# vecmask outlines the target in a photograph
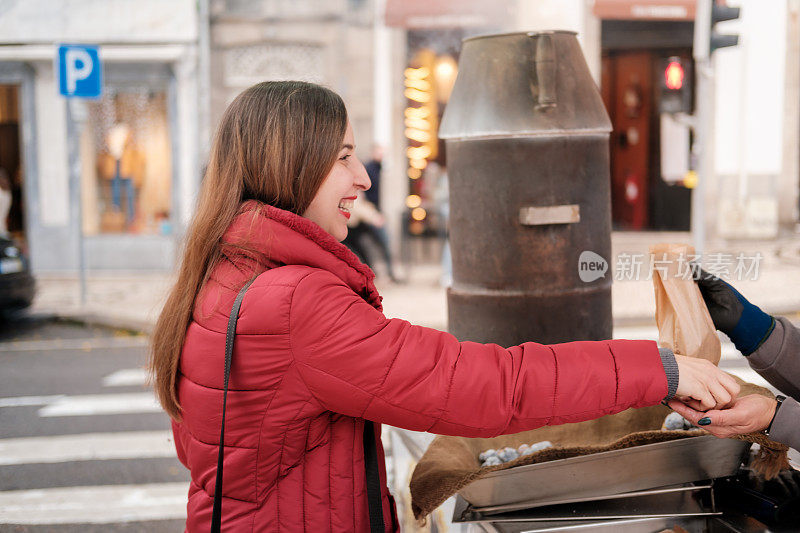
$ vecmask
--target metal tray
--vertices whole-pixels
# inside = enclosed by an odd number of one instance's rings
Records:
[[[466,503],[461,496],[457,496],[453,522],[465,522],[478,523],[527,522],[588,521],[607,520],[701,516],[723,514],[714,509],[714,501],[711,481],[698,484],[687,484],[674,487],[660,488],[601,497],[593,499],[509,511],[504,508],[502,514],[478,512]]]
[[[594,522],[577,522],[527,523],[523,522],[511,523],[493,523],[479,524],[482,530],[489,533],[654,533],[673,528],[678,525],[691,532],[707,532],[709,521],[715,518],[705,517],[684,517],[682,518],[646,518],[626,520],[614,520]],[[726,533],[735,533],[735,530],[719,530]],[[760,530],[752,533],[762,533]]]
[[[610,495],[693,482],[732,475],[737,471],[751,445],[745,442],[706,435],[557,460],[492,472],[461,489],[458,493],[477,511],[491,515],[494,506],[498,512],[590,499]]]

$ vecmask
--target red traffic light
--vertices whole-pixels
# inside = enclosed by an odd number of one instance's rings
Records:
[[[665,83],[666,88],[672,90],[679,90],[682,88],[684,80],[684,69],[680,62],[676,61],[670,61],[664,71]]]

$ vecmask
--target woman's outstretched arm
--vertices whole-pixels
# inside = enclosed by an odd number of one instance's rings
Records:
[[[461,342],[448,333],[413,325],[400,319],[387,319],[333,275],[324,271],[313,271],[299,282],[293,294],[290,316],[291,351],[298,370],[310,392],[325,409],[410,429],[465,436],[491,436],[549,425],[588,420],[630,408],[656,404],[671,395],[661,355],[654,341],[615,340],[544,345],[531,342],[508,348],[492,344]],[[711,364],[712,372],[694,372],[703,379],[717,371]]]

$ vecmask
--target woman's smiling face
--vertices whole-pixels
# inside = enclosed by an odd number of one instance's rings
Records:
[[[349,121],[347,127],[337,159],[328,175],[327,175],[308,208],[303,212],[302,216],[314,222],[339,241],[344,240],[348,233],[347,222],[350,217],[350,209],[356,199],[358,190],[367,190],[372,185],[363,165],[354,153],[355,146],[352,128]]]

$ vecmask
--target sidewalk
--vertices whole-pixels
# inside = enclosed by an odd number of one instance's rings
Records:
[[[169,273],[89,273],[87,287],[87,305],[81,306],[78,276],[37,274],[38,293],[31,311],[117,328],[150,332],[173,280]],[[759,251],[763,257],[759,265],[759,275],[757,280],[735,281],[735,286],[753,302],[773,314],[800,316],[800,236],[775,241],[711,242],[708,247],[710,253],[743,254],[750,257]],[[382,296],[386,316],[402,318],[423,326],[445,329],[447,321],[446,290],[439,285],[440,269],[438,264],[410,265],[407,284],[397,285],[380,278],[376,284]],[[616,326],[654,324],[654,297],[652,281],[646,279],[647,267],[646,261],[640,280],[614,281],[612,292],[614,322]],[[646,254],[650,244],[661,242],[689,242],[687,233],[618,233],[612,234],[613,257],[609,259],[609,275],[613,276],[619,254]]]

